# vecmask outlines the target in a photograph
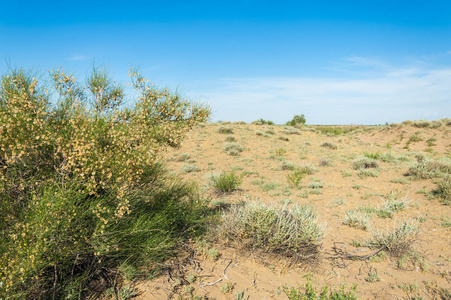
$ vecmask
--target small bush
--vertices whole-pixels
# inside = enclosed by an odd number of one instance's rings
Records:
[[[226,172],[221,172],[218,176],[212,175],[210,178],[211,185],[215,188],[222,192],[230,192],[236,190],[242,183],[242,177],[244,176],[237,175],[232,171],[228,173]]]
[[[380,232],[378,230],[372,234],[372,238],[367,244],[373,248],[380,248],[394,256],[399,257],[404,254],[408,253],[412,248],[412,244],[416,241],[417,237],[418,229],[413,221],[404,221],[398,226],[394,226],[392,231],[387,230],[387,231]]]
[[[423,155],[416,155],[417,163],[410,166],[408,172],[407,170],[406,176],[410,176],[414,179],[427,179],[437,177],[443,177],[447,174],[451,174],[451,160],[447,159],[436,160],[430,159]]]
[[[289,141],[289,138],[285,136],[279,136],[278,139],[284,141]]]
[[[266,253],[271,253],[289,257],[296,257],[300,259],[312,259],[318,257],[321,243],[324,237],[325,225],[318,224],[316,215],[311,207],[300,205],[291,206],[290,208],[250,202],[242,205],[233,206],[230,210],[222,215],[221,222],[217,229],[217,233],[224,240],[236,243],[239,246],[251,250],[260,250]]]
[[[320,167],[325,166],[330,166],[330,161],[327,159],[322,159],[319,161],[319,165]]]
[[[297,188],[302,179],[305,175],[305,174],[302,170],[298,169],[294,169],[292,173],[286,175],[287,180],[289,185],[294,188]]]
[[[224,134],[232,134],[233,132],[233,128],[229,126],[221,126],[218,130],[219,133]]]
[[[437,183],[437,188],[434,192],[437,196],[442,197],[441,202],[446,205],[451,205],[451,176],[447,175],[449,176],[447,176]]]
[[[282,156],[286,154],[287,152],[288,151],[284,148],[283,147],[275,149],[275,154],[278,156]]]
[[[274,122],[267,120],[265,120],[261,118],[257,120],[252,122],[252,124],[257,125],[274,125]]]
[[[245,149],[240,144],[233,142],[229,142],[224,144],[224,151],[228,154],[233,156],[237,156]]]
[[[275,133],[275,132],[274,128],[267,128],[265,131],[266,134],[269,135],[274,135]]]
[[[310,175],[314,174],[317,170],[313,165],[309,164],[304,164],[300,166],[299,169],[302,173]]]
[[[235,136],[231,135],[228,135],[225,140],[228,142],[235,142],[236,140]]]
[[[338,147],[334,144],[330,142],[325,142],[323,143],[319,146],[333,150],[336,150]]]
[[[352,165],[355,170],[361,169],[378,168],[379,166],[378,162],[375,160],[371,158],[363,157],[359,158],[356,158],[358,159],[354,160]]]
[[[300,130],[295,128],[289,127],[287,128],[285,128],[282,132],[285,134],[290,135],[295,134],[299,135],[301,134]]]
[[[424,139],[420,136],[416,134],[415,134],[411,136],[410,135],[408,142],[409,143],[415,142],[419,142],[423,140]]]
[[[411,125],[418,128],[427,128],[431,127],[432,124],[431,121],[427,120],[415,120],[414,122],[413,120]]]
[[[293,162],[283,161],[280,167],[282,171],[283,170],[290,170],[292,171],[296,169],[297,168],[296,164],[292,163]]]
[[[308,187],[312,189],[318,189],[323,188],[324,184],[323,182],[313,182],[309,184]]]
[[[369,228],[369,224],[370,216],[367,214],[362,213],[353,211],[347,211],[346,214],[344,221],[343,219],[343,224],[356,228],[364,230],[366,230]]]
[[[201,170],[196,166],[191,164],[184,164],[182,168],[182,169],[185,173],[198,172]]]

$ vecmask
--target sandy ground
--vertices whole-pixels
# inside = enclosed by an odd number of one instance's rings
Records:
[[[434,287],[451,290],[451,229],[448,225],[451,221],[451,208],[424,193],[436,189],[436,179],[412,180],[404,174],[414,162],[416,153],[422,153],[431,158],[451,157],[451,126],[434,129],[417,128],[410,126],[379,126],[344,135],[328,136],[312,131],[301,130],[300,134],[288,134],[287,127],[244,124],[203,124],[191,132],[181,148],[168,152],[165,158],[168,168],[187,179],[197,181],[206,196],[215,201],[232,204],[242,201],[255,201],[281,205],[307,204],[314,207],[320,222],[327,223],[327,233],[322,245],[320,258],[316,262],[291,264],[291,259],[278,258],[260,253],[250,253],[224,244],[217,238],[210,247],[219,251],[219,259],[213,261],[199,251],[184,250],[177,259],[167,263],[169,271],[156,279],[137,284],[140,295],[135,299],[200,299],[201,295],[208,299],[240,299],[239,293],[243,293],[241,299],[287,299],[282,287],[298,287],[306,283],[308,275],[316,289],[328,284],[336,288],[345,283],[347,290],[356,283],[358,296],[362,299],[440,299],[434,292]],[[387,256],[377,260],[351,260],[335,258],[337,253],[333,247],[355,255],[363,255],[372,251],[367,248],[354,246],[356,241],[367,241],[375,230],[386,230],[406,219],[414,219],[420,229],[418,237],[413,246],[417,259],[402,263],[399,258]],[[345,212],[364,206],[378,207],[383,205],[385,197],[393,192],[408,203],[407,209],[395,213],[392,218],[383,219],[373,214],[368,231],[344,225]],[[360,178],[358,170],[353,170],[352,162],[365,154],[377,152],[385,154],[390,153],[397,159],[391,162],[379,162],[378,177]],[[234,169],[237,174],[245,173],[240,189],[228,194],[217,193],[209,184],[209,177],[222,171],[228,172]],[[285,177],[292,171],[282,169],[282,161],[290,162],[299,166],[306,164],[315,166],[316,172],[303,178],[300,188],[290,188]],[[224,150],[227,136],[232,136],[246,149],[237,156],[228,155]],[[315,190],[308,186],[313,182],[322,182],[324,187]],[[218,131],[224,126],[232,128],[233,134],[223,134]],[[337,146],[336,151],[320,145],[329,141]],[[412,135],[421,136],[421,141],[407,143]],[[368,280],[370,273],[377,274],[379,281]],[[188,172],[188,165],[196,166],[198,170]],[[276,150],[282,148],[287,152],[277,156]],[[327,160],[328,165],[320,166],[320,160]]]

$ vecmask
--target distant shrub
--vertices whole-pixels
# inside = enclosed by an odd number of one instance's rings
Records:
[[[240,144],[233,142],[228,142],[230,143],[225,143],[224,147],[224,151],[228,154],[233,156],[237,156],[245,149]]]
[[[406,174],[407,176],[411,176],[414,179],[427,179],[437,177],[442,177],[447,174],[451,174],[451,160],[449,159],[434,160],[427,157],[423,155],[416,155],[417,163],[410,166]]]
[[[191,164],[186,164],[184,165],[183,165],[182,169],[185,173],[198,172],[201,170],[196,166]]]
[[[272,206],[261,203],[250,203],[233,206],[230,210],[222,215],[221,222],[217,229],[218,234],[222,239],[234,243],[243,248],[251,250],[259,250],[267,253],[271,253],[288,257],[296,257],[300,259],[314,259],[318,257],[321,244],[324,237],[325,225],[318,223],[317,218],[311,207],[300,205],[289,206],[291,208],[276,206]]]
[[[266,128],[265,133],[269,135],[274,135],[275,133],[275,132],[274,128]]]
[[[437,189],[433,192],[437,195],[442,198],[442,203],[446,205],[451,205],[451,176],[447,175],[449,176],[444,177],[442,180],[437,183]]]
[[[215,188],[222,192],[230,192],[237,189],[242,183],[242,180],[243,176],[236,175],[233,170],[229,173],[225,172],[221,172],[218,176],[212,175],[210,178],[211,185]]]
[[[225,140],[228,142],[235,142],[236,140],[235,136],[229,135],[228,135]]]
[[[423,139],[422,137],[416,134],[413,134],[413,135],[409,137],[408,143],[417,142],[422,141]]]
[[[431,127],[431,121],[427,120],[415,120],[414,122],[413,120],[411,125],[418,128],[427,128]]]
[[[131,105],[122,106],[125,94],[121,85],[116,84],[104,70],[95,68],[85,83],[79,83],[73,75],[65,73],[60,69],[50,73],[52,86],[41,82],[24,71],[12,71],[1,79],[0,90],[0,294],[11,299],[76,299],[93,297],[94,285],[100,289],[103,281],[107,288],[114,280],[108,276],[119,276],[124,268],[152,271],[156,263],[172,255],[181,239],[192,237],[194,232],[201,228],[206,211],[205,203],[195,193],[195,186],[170,177],[157,161],[158,154],[169,147],[178,147],[185,133],[208,118],[210,111],[208,107],[192,103],[166,89],[156,89],[133,68],[130,73],[137,98]]]
[[[232,134],[233,132],[233,128],[230,126],[221,126],[218,130],[219,133],[224,134]]]
[[[252,124],[257,125],[274,125],[274,122],[273,122],[269,120],[265,120],[261,118],[257,120],[252,122]]]
[[[324,143],[320,144],[320,147],[329,148],[327,149],[336,150],[338,147],[336,145],[330,142],[322,142]]]
[[[277,139],[284,141],[289,141],[289,138],[285,136],[279,136],[279,138]]]
[[[371,158],[363,157],[361,157],[354,160],[352,165],[355,170],[361,169],[378,168],[379,166],[378,162],[375,160]]]
[[[275,150],[275,154],[278,156],[282,156],[286,154],[287,152],[287,150],[285,148],[281,147],[276,149]]]
[[[327,159],[323,159],[325,158],[321,159],[320,158],[319,165],[320,167],[325,166],[330,166],[330,161]]]
[[[297,165],[291,162],[285,161],[283,161],[280,167],[282,171],[283,170],[292,170],[296,169]]]
[[[295,134],[300,135],[301,133],[301,131],[300,130],[296,128],[288,127],[283,130],[283,133],[286,134],[290,135]]]
[[[302,125],[306,123],[306,119],[304,115],[305,114],[300,114],[302,115],[295,115],[292,120],[287,122],[286,125],[293,126],[298,125]]]

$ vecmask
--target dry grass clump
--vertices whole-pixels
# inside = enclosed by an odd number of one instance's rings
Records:
[[[325,224],[318,224],[317,218],[312,208],[304,205],[297,205],[290,208],[250,202],[242,205],[232,206],[230,210],[222,215],[221,223],[216,230],[221,239],[231,242],[242,248],[249,250],[258,250],[267,253],[280,255],[288,257],[296,257],[302,259],[312,259],[318,257],[321,243],[324,237],[325,229]]]
[[[412,249],[412,244],[416,241],[418,233],[418,229],[414,221],[410,220],[411,221],[404,221],[398,226],[394,225],[392,231],[388,230],[380,232],[379,230],[373,232],[371,239],[368,243],[368,245],[374,248],[382,249],[387,252],[394,256],[399,257],[404,254],[409,253]]]
[[[330,142],[323,142],[323,143],[319,145],[322,147],[327,148],[332,150],[336,150],[338,147],[334,144]]]
[[[290,170],[292,171],[296,169],[297,167],[298,166],[294,163],[287,161],[282,161],[281,166],[280,165],[281,170]]]
[[[326,159],[322,158],[324,159],[320,159],[319,164],[320,167],[325,166],[330,166],[330,160]]]
[[[451,176],[447,175],[449,176],[447,176],[437,183],[437,188],[434,192],[437,196],[442,197],[441,202],[446,205],[451,205]]]
[[[236,141],[236,137],[232,135],[228,135],[225,140],[228,142],[235,142]]]
[[[366,230],[369,228],[369,221],[371,218],[371,216],[365,213],[354,211],[349,211],[347,212],[346,213],[344,221],[343,219],[343,224],[359,229]]]
[[[176,156],[175,160],[181,162],[182,162],[186,161],[190,159],[191,155],[190,153],[181,153],[180,155]]]
[[[290,135],[295,134],[300,135],[301,133],[302,132],[298,129],[293,127],[285,127],[283,131],[281,131],[285,134]]]
[[[378,168],[379,166],[378,162],[374,159],[366,157],[361,157],[354,160],[352,165],[355,170],[363,169]]]
[[[427,179],[437,177],[442,177],[447,174],[451,174],[451,159],[445,158],[439,160],[435,160],[428,158],[422,154],[416,155],[417,163],[410,166],[408,172],[407,170],[406,176],[410,176],[415,179]]]
[[[229,142],[224,144],[224,151],[228,154],[233,156],[237,156],[240,155],[241,152],[244,151],[244,147],[239,144],[240,143],[233,142]]]
[[[233,128],[230,126],[221,126],[218,130],[219,133],[224,134],[232,134],[233,132]]]
[[[418,128],[427,128],[431,127],[432,122],[428,120],[416,120],[412,121],[411,125]]]

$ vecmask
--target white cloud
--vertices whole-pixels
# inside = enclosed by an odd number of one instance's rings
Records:
[[[261,118],[273,120],[277,123],[283,123],[291,119],[294,114],[304,113],[309,124],[378,124],[388,122],[398,122],[408,119],[428,118],[432,119],[450,117],[451,109],[451,68],[433,69],[420,69],[410,66],[402,68],[396,68],[382,62],[377,62],[360,58],[352,58],[353,62],[379,66],[384,65],[384,70],[371,77],[353,78],[346,77],[338,79],[334,78],[234,78],[222,79],[202,86],[203,96],[212,105],[214,112],[213,120],[251,121]],[[205,92],[205,86],[210,86],[209,90]]]

